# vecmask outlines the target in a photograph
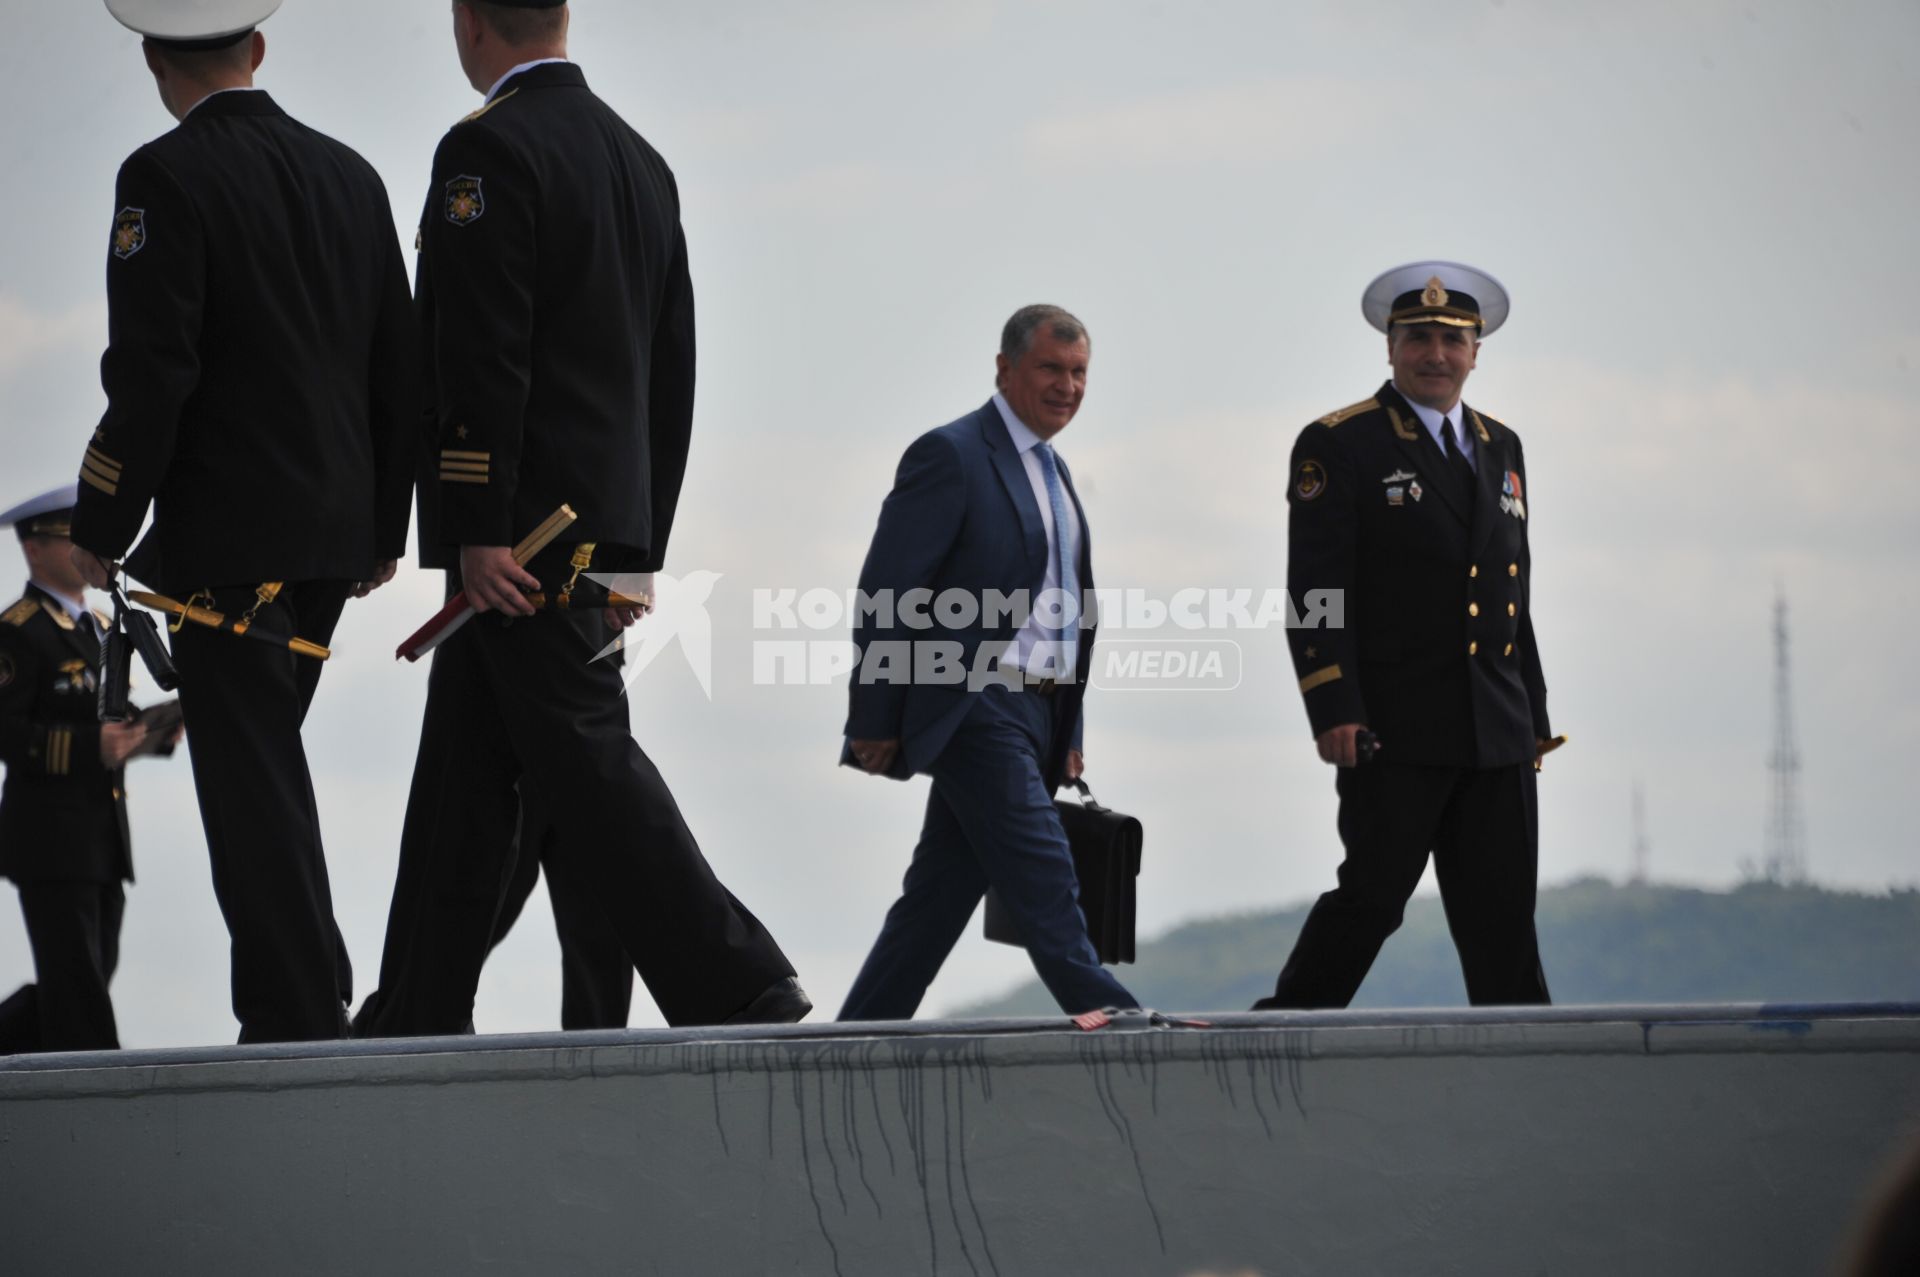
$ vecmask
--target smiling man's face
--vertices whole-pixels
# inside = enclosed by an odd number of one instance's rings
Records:
[[[1043,324],[1026,351],[1016,363],[999,354],[997,385],[1018,418],[1042,440],[1050,439],[1073,419],[1084,397],[1091,349],[1085,336],[1065,342],[1053,334],[1051,325]]]
[[[1475,329],[1435,323],[1418,323],[1393,327],[1388,337],[1389,361],[1393,369],[1395,386],[1411,400],[1444,413],[1451,411],[1460,400],[1465,382],[1477,363],[1479,343]]]

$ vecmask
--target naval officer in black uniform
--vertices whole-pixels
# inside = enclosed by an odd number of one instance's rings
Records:
[[[117,965],[124,896],[122,884],[133,879],[123,770],[136,755],[171,753],[177,732],[150,739],[148,724],[98,722],[96,693],[103,620],[87,608],[69,537],[76,488],[72,485],[32,499],[0,516],[0,526],[15,526],[30,576],[23,597],[0,613],[0,760],[6,764],[6,786],[0,797],[0,874],[17,885],[37,979],[0,1003],[0,1053],[111,1049],[119,1045],[109,985]]]
[[[1344,1007],[1351,1000],[1433,856],[1445,910],[1473,1004],[1543,1004],[1550,1001],[1533,927],[1537,861],[1536,766],[1550,739],[1545,685],[1530,605],[1529,496],[1520,437],[1460,398],[1484,338],[1504,322],[1510,305],[1503,287],[1482,272],[1450,262],[1421,262],[1387,271],[1364,294],[1363,312],[1386,336],[1393,376],[1373,397],[1327,415],[1300,433],[1291,458],[1288,585],[1297,601],[1316,589],[1344,591],[1344,627],[1289,630],[1293,659],[1320,758],[1338,767],[1339,831],[1346,852],[1337,887],[1317,901],[1264,1009]]]
[[[456,1033],[465,1027],[512,860],[517,781],[524,773],[549,805],[561,841],[595,885],[608,918],[665,1018],[674,1025],[799,1019],[811,1006],[767,929],[715,878],[662,777],[631,737],[621,675],[604,659],[608,627],[632,624],[638,610],[588,607],[596,574],[649,574],[663,565],[690,445],[694,383],[694,311],[675,180],[662,158],[589,89],[581,68],[566,59],[567,7],[554,0],[454,4],[456,46],[463,72],[485,103],[441,140],[422,217],[417,291],[432,379],[432,440],[421,485],[422,563],[451,569],[481,614],[436,649],[382,963],[379,1013],[355,1023],[362,1034]],[[521,570],[510,549],[564,503],[580,516],[561,542]],[[467,919],[456,939],[412,925],[422,896]]]
[[[312,1040],[342,1035],[351,975],[334,921],[318,817],[300,734],[322,665],[259,636],[327,643],[347,598],[388,578],[406,543],[418,390],[405,268],[382,181],[357,153],[295,121],[251,81],[266,47],[255,26],[279,0],[108,0],[114,16],[139,33],[162,101],[180,126],[132,154],[120,171],[108,268],[110,343],[102,364],[108,408],[85,454],[73,534],[83,575],[100,587],[153,506],[153,527],[126,564],[129,574],[165,593],[247,622],[251,638],[186,624],[173,641],[216,893],[232,937],[232,998],[243,1041]]]

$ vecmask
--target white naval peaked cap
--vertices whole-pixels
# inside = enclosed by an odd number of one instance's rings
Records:
[[[77,482],[45,492],[29,499],[0,514],[0,527],[17,526],[22,535],[67,535],[72,510],[78,503],[78,487]]]
[[[1395,326],[1417,323],[1437,323],[1450,326],[1477,328],[1481,337],[1491,334],[1507,321],[1511,303],[1506,289],[1488,273],[1457,262],[1432,260],[1412,262],[1389,270],[1377,277],[1363,293],[1362,308],[1368,323],[1383,333]]]
[[[118,22],[144,37],[190,47],[219,47],[246,33],[277,11],[283,0],[106,0],[106,7]]]

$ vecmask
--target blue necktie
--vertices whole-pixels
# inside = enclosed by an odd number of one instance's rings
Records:
[[[1074,619],[1057,633],[1059,647],[1056,659],[1057,674],[1064,678],[1072,673],[1077,656],[1080,593],[1073,547],[1068,544],[1071,527],[1068,502],[1059,475],[1055,456],[1049,443],[1041,442],[1034,448],[1040,459],[1053,518],[1054,542],[1052,549],[1062,594],[1075,606]]]

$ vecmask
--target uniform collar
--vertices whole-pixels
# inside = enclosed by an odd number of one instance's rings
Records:
[[[1459,400],[1445,413],[1413,400],[1394,383],[1393,388],[1398,395],[1419,418],[1429,432],[1437,436],[1443,420],[1452,420],[1457,431],[1462,421],[1465,410],[1463,400]]]
[[[77,602],[41,583],[29,578],[29,588],[59,606],[77,624],[90,615],[84,601]]]
[[[218,90],[202,99],[186,112],[182,119],[182,124],[205,119],[252,115],[256,116],[284,114],[265,89],[239,85],[233,88]]]
[[[550,66],[575,66],[569,59],[561,58],[536,59],[520,64],[511,69],[497,80],[486,95],[485,103],[491,103],[502,91],[509,82],[536,68]],[[585,83],[582,75],[579,82]],[[579,70],[575,67],[576,74]]]

